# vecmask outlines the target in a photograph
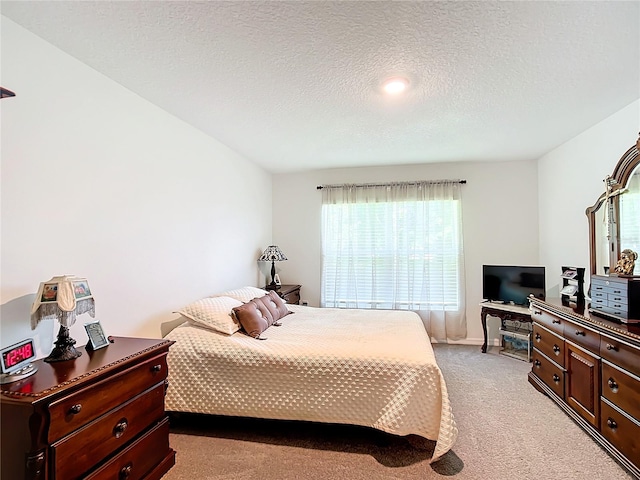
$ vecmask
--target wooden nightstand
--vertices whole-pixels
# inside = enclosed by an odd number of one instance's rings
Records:
[[[169,447],[169,424],[164,408],[167,372],[166,358],[169,348],[174,342],[165,340],[115,337],[109,338],[113,341],[107,347],[94,351],[79,349],[83,354],[75,360],[47,363],[40,360],[33,363],[39,368],[35,374],[17,382],[1,385],[0,394],[2,430],[1,477],[9,479],[45,480],[98,479],[106,478],[158,480],[175,464],[175,452]]]
[[[282,298],[289,304],[299,304],[300,300],[300,293],[301,285],[281,285],[279,288],[275,289],[276,293]]]

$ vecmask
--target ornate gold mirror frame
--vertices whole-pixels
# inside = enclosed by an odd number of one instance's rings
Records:
[[[607,232],[608,267],[613,268],[620,256],[620,226],[619,222],[620,212],[620,195],[624,194],[631,178],[640,163],[640,137],[635,145],[625,152],[618,162],[612,175],[605,178],[605,191],[598,199],[594,205],[586,209],[586,214],[588,218],[589,230],[590,274],[604,274],[604,271],[598,271],[597,256],[598,245],[597,236],[597,224],[596,215],[602,207],[606,208]]]

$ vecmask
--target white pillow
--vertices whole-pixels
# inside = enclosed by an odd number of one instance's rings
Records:
[[[241,302],[245,303],[254,298],[263,296],[267,294],[267,291],[256,287],[248,286],[220,293],[212,296],[213,297],[225,296],[233,298]]]
[[[242,305],[242,301],[226,296],[218,296],[205,298],[196,301],[175,312],[187,318],[189,322],[227,335],[231,335],[236,332],[241,328],[239,323],[231,315],[232,309]]]

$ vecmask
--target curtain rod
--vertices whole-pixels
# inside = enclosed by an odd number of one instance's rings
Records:
[[[403,185],[416,185],[420,183],[435,184],[447,183],[452,182],[456,182],[461,184],[465,184],[468,182],[465,180],[434,180],[436,181],[410,182],[403,182],[381,183],[350,184],[319,185],[315,188],[318,190],[325,188],[333,188],[342,187],[346,185],[351,185],[357,187],[376,187],[380,186]]]

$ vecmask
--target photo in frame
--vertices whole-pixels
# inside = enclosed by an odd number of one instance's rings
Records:
[[[95,321],[93,322],[85,323],[84,326],[88,336],[89,340],[86,346],[86,350],[96,350],[105,347],[109,345],[109,341],[105,335],[101,325],[99,321]]]

